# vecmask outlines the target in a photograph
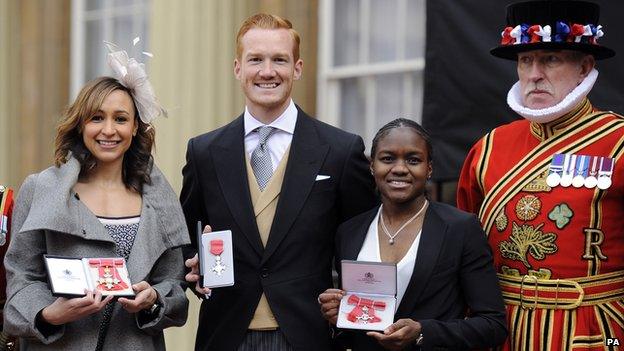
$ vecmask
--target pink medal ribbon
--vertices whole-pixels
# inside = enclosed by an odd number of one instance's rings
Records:
[[[103,259],[90,259],[89,264],[93,267],[98,267],[98,275],[99,279],[95,282],[99,283],[96,288],[101,291],[114,291],[127,289],[128,287],[127,283],[122,279],[117,268],[122,268],[124,265],[124,259]]]
[[[375,310],[384,310],[386,306],[385,302],[370,299],[362,298],[356,295],[350,295],[347,300],[348,304],[356,306],[347,314],[347,320],[353,323],[360,323],[364,324],[381,322],[381,319],[375,314]]]
[[[210,240],[210,253],[215,256],[215,263],[211,270],[220,277],[227,267],[221,261],[221,255],[224,249],[224,245],[223,240],[220,239]]]

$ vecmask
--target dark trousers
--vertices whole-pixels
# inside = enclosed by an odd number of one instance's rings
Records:
[[[292,351],[293,349],[284,336],[280,329],[275,330],[263,331],[249,330],[240,346],[238,347],[238,351]]]

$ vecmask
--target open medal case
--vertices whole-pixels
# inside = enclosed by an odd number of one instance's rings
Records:
[[[346,291],[346,295],[341,299],[337,323],[337,328],[382,331],[393,323],[396,304],[397,278],[396,265],[388,263],[341,260],[342,289]]]
[[[224,231],[220,231],[201,234],[201,245],[199,250],[201,270],[200,271],[203,276],[203,286],[210,288],[229,286],[234,285],[234,270],[233,259],[232,234],[229,229]]]
[[[106,258],[80,258],[49,255],[44,255],[44,259],[53,296],[72,297],[78,297],[85,296],[85,290],[98,291],[104,296],[115,295],[113,296],[133,297],[135,296],[129,276],[125,259],[120,257]]]

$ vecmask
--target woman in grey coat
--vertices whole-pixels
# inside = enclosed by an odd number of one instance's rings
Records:
[[[151,153],[154,141],[154,130],[149,123],[161,110],[153,96],[138,96],[146,86],[133,86],[131,81],[103,76],[88,83],[67,111],[57,130],[55,150],[55,166],[28,177],[23,183],[15,204],[12,226],[15,234],[5,257],[8,284],[4,326],[8,333],[19,336],[22,348],[32,350],[164,350],[163,328],[184,325],[187,317],[188,302],[183,289],[183,266],[181,246],[188,244],[188,234],[178,199],[161,172],[153,164]],[[54,297],[50,290],[43,254],[88,258],[125,257],[135,297],[113,300],[111,296],[103,297],[99,290],[85,291],[86,297]]]

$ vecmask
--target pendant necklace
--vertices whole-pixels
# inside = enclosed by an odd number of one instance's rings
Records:
[[[402,225],[399,228],[394,234],[390,234],[390,233],[384,222],[382,211],[383,205],[381,206],[379,215],[382,229],[389,239],[388,242],[391,246],[392,245],[394,244],[394,239],[401,231],[421,214],[425,208],[428,202],[426,198],[422,206],[419,211]]]

